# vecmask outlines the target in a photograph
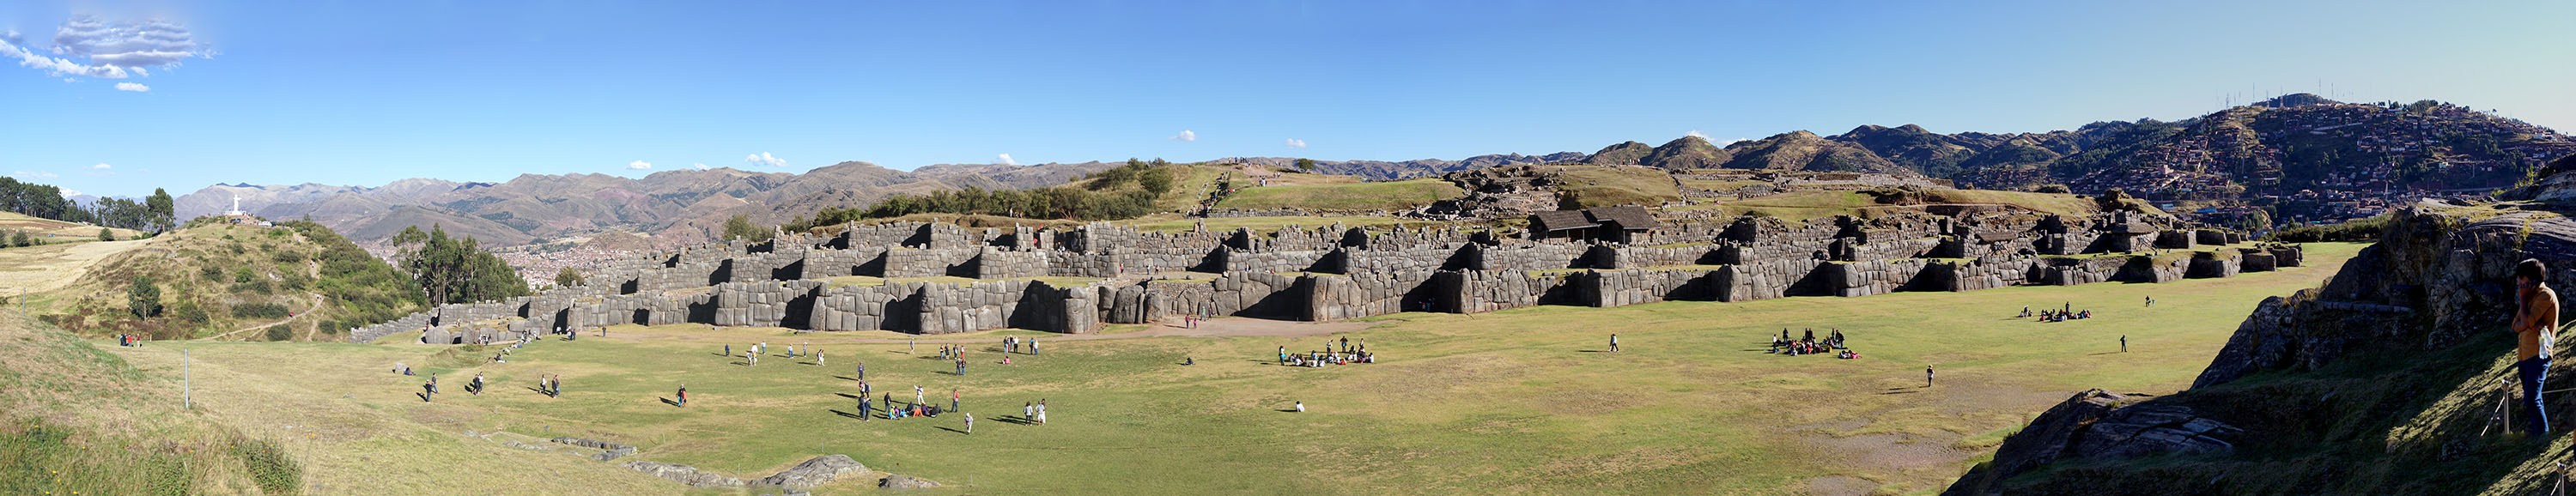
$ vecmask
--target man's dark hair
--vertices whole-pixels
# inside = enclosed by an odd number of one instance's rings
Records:
[[[2536,259],[2525,259],[2518,264],[2514,271],[2514,276],[2519,279],[2528,279],[2535,282],[2545,282],[2546,267],[2543,262]]]

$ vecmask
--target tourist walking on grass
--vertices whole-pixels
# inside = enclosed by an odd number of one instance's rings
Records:
[[[435,393],[435,388],[434,379],[429,380],[425,380],[422,386],[424,390],[422,397],[425,403],[430,402]]]
[[[1047,414],[1047,403],[1043,398],[1037,403],[1036,410],[1036,422],[1041,425],[1046,424]]]
[[[858,398],[857,407],[860,411],[859,414],[863,422],[871,420],[873,413],[871,408],[873,405],[865,400],[865,395],[864,391]]]
[[[2537,259],[2527,259],[2520,262],[2514,270],[2518,296],[2518,310],[2510,326],[2517,335],[2515,368],[2523,394],[2522,402],[2529,408],[2527,433],[2534,435],[2548,434],[2547,418],[2542,397],[2542,388],[2554,345],[2554,331],[2559,325],[2558,295],[2546,283],[2547,267]]]
[[[952,389],[952,403],[950,411],[963,411],[960,407],[960,401],[962,397],[956,389]]]
[[[1927,365],[1926,370],[1926,388],[1933,386],[1934,370],[1932,366]]]
[[[1617,334],[1613,333],[1610,337],[1609,352],[1617,352],[1620,350],[1619,345],[1619,339]]]
[[[676,395],[677,400],[675,406],[681,407],[685,407],[687,400],[686,388],[684,384],[679,386]]]
[[[917,385],[915,386],[916,394],[916,398],[913,404],[920,404],[925,398],[925,391],[921,386]]]
[[[2128,351],[2126,342],[2127,342],[2126,336],[2122,335],[2120,338],[2120,350],[2124,353]]]
[[[1033,421],[1035,414],[1034,402],[1024,402],[1024,407],[1022,419],[1025,421]]]
[[[974,419],[970,412],[964,415],[964,419],[965,433],[971,435],[974,422]]]
[[[479,396],[479,394],[484,388],[485,381],[484,377],[484,373],[478,372],[469,384],[469,394]]]
[[[855,378],[864,381],[866,374],[866,369],[864,363],[863,362],[856,364],[854,373],[856,374]]]

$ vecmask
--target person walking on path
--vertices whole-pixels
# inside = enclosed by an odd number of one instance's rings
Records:
[[[681,407],[685,407],[687,401],[687,397],[685,384],[681,384],[676,393],[676,406]]]
[[[1934,373],[1933,366],[1927,365],[1926,370],[1926,388],[1933,386]]]
[[[2537,259],[2524,259],[2514,270],[2519,303],[2511,328],[2517,335],[2515,367],[2523,394],[2522,402],[2529,408],[2527,434],[2546,435],[2549,429],[2542,396],[2542,388],[2554,345],[2554,331],[2559,325],[2558,295],[2546,283],[2547,267]]]
[[[1620,350],[1619,345],[1619,340],[1617,334],[1613,333],[1610,338],[1609,352],[1617,352]]]
[[[969,413],[964,415],[965,434],[971,435],[974,422],[974,417]]]

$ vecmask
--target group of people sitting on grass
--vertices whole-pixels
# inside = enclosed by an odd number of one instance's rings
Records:
[[[1818,354],[1833,354],[1842,359],[1857,359],[1860,355],[1845,346],[1845,336],[1837,328],[1829,330],[1829,336],[1819,341],[1811,327],[1805,330],[1802,338],[1792,340],[1788,329],[1784,328],[1781,334],[1774,339],[1768,352],[1792,356]]]
[[[1355,345],[1345,336],[1337,342],[1327,340],[1325,349],[1320,351],[1311,351],[1300,354],[1291,354],[1282,345],[1278,350],[1279,364],[1286,366],[1321,367],[1327,365],[1346,365],[1356,363],[1375,363],[1375,355],[1366,349],[1364,340]]]
[[[2053,311],[2043,309],[2039,310],[2036,315],[2040,322],[2061,322],[2069,320],[2087,319],[2091,317],[2090,309],[2078,311],[2071,309],[2071,303],[2064,306],[2059,310]],[[2033,317],[2034,313],[2026,305],[2019,316],[2024,318]]]

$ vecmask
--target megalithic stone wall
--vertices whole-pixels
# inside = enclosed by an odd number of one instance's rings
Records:
[[[1806,259],[1785,259],[1726,265],[1718,270],[1712,284],[1716,301],[1737,302],[1784,297],[1795,283],[1805,278],[1808,273],[1824,263]]]
[[[370,341],[392,333],[437,329],[429,338],[453,339],[632,323],[654,325],[685,323],[837,330],[884,329],[925,333],[965,332],[1006,326],[1082,333],[1104,322],[1148,323],[1172,314],[1223,315],[1301,320],[1334,320],[1413,310],[1480,312],[1542,304],[1619,305],[1678,299],[1742,301],[1798,294],[1857,296],[1897,291],[1960,291],[2016,284],[2083,284],[2114,279],[2168,281],[2176,270],[2202,278],[2297,264],[2297,246],[2267,246],[2247,256],[2204,255],[2202,262],[2157,262],[2145,257],[2023,259],[2033,252],[2077,251],[2109,232],[2133,242],[2188,232],[2117,214],[2105,219],[1986,222],[1902,217],[1844,218],[1795,225],[1770,219],[1659,228],[1648,240],[1681,246],[1517,241],[1493,232],[1434,228],[1372,233],[1340,226],[1261,233],[1158,233],[1113,226],[1089,226],[1065,231],[1031,228],[969,230],[945,224],[903,223],[846,227],[827,239],[788,233],[765,243],[726,242],[613,261],[584,284],[504,301],[449,305],[352,331],[352,341]],[[822,279],[843,275],[902,277],[957,276],[988,280],[969,284],[919,283],[828,287]],[[1043,275],[1124,277],[1069,289],[1021,279]],[[1221,271],[1210,278],[1136,280],[1137,276],[1174,270]],[[1531,271],[1589,267],[1602,271],[1536,276]],[[1928,260],[1934,254],[1974,255],[1974,260]],[[1715,271],[1676,267],[1715,263]],[[2190,231],[2193,242],[2213,231]]]
[[[1426,310],[1454,313],[1480,313],[1540,305],[1546,295],[1557,292],[1557,288],[1565,283],[1565,277],[1541,277],[1517,270],[1443,270],[1433,273],[1433,282],[1436,292],[1426,304]]]
[[[2141,255],[2130,257],[2113,280],[2128,282],[2149,283],[2163,283],[2181,280],[2188,272],[2190,261],[2186,257],[2165,257]]]
[[[1305,310],[1301,320],[1312,321],[1331,321],[1404,312],[1409,302],[1416,310],[1427,305],[1436,289],[1427,284],[1435,272],[1428,270],[1409,270],[1398,272],[1375,272],[1345,275],[1317,275],[1301,277],[1296,289],[1305,292],[1304,300]]]
[[[2191,278],[2217,278],[2232,277],[2240,273],[2240,266],[2236,251],[2230,250],[2221,252],[2198,252],[2191,260],[2190,270],[2185,276]]]
[[[1710,289],[1717,272],[1702,270],[1642,270],[1588,270],[1571,274],[1568,279],[1575,289],[1575,297],[1580,305],[1605,308],[1682,299],[1708,299],[1714,296]]]
[[[2263,272],[2277,270],[2277,258],[2269,252],[2259,251],[2247,251],[2240,255],[2239,267],[2241,272]]]

